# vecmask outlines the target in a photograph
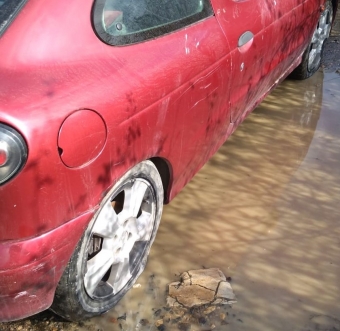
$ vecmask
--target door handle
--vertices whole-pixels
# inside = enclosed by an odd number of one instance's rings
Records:
[[[248,31],[244,32],[239,38],[238,42],[238,46],[239,48],[242,47],[248,43],[253,40],[254,36],[254,34],[252,32]]]
[[[238,49],[240,53],[246,53],[251,47],[254,40],[254,35],[252,32],[248,31],[246,31],[239,37],[238,44]]]

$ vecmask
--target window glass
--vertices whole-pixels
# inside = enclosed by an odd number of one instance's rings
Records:
[[[96,0],[94,7],[94,24],[96,31],[101,39],[109,44],[120,45],[133,43],[156,37],[184,27],[213,14],[211,7],[208,0],[111,0]]]
[[[8,25],[9,25],[21,8],[26,1],[27,0],[0,0],[0,36],[5,30]]]

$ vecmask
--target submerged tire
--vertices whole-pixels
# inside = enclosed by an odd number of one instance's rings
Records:
[[[132,286],[145,267],[148,255],[156,234],[163,209],[163,190],[161,178],[154,164],[148,160],[139,164],[126,173],[114,186],[105,197],[76,248],[66,268],[57,288],[54,301],[51,307],[52,311],[69,320],[76,321],[102,314],[114,306]]]
[[[302,61],[300,65],[291,73],[291,78],[301,80],[306,79],[313,75],[319,68],[321,64],[321,60],[324,47],[324,43],[330,34],[333,16],[333,8],[331,0],[327,0],[325,4],[325,9],[321,14],[316,28],[313,34],[312,39],[305,51],[302,57]]]

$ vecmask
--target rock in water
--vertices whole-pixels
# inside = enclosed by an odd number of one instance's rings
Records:
[[[229,282],[227,281],[225,276],[219,268],[212,268],[210,269],[204,269],[187,271],[181,274],[181,281],[169,284],[169,294],[167,300],[168,306],[183,306],[188,308],[210,304],[214,305],[221,304],[231,304],[236,302],[234,293]]]

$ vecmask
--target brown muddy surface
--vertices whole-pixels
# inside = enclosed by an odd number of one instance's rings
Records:
[[[313,77],[305,81],[286,80],[253,112],[180,194],[165,209],[157,237],[152,249],[147,267],[135,286],[114,309],[102,316],[80,323],[69,323],[47,311],[22,321],[10,323],[0,323],[0,330],[62,331],[137,330],[218,330],[333,331],[340,330],[340,219],[339,215],[340,199],[340,19],[325,49],[323,68]],[[180,274],[188,269],[220,268],[230,281],[236,296],[237,303],[232,306],[203,307],[195,309],[169,309],[166,305],[167,284],[177,280]]]

